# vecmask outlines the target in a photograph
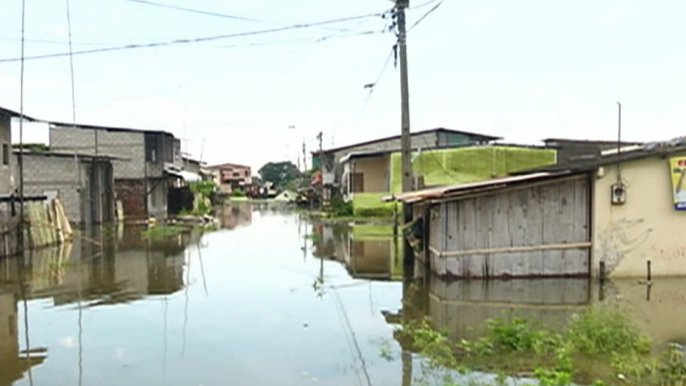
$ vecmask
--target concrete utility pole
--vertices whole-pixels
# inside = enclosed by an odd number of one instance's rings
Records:
[[[303,162],[304,170],[306,173],[307,169],[307,163],[306,148],[306,144],[304,138],[303,140],[302,146]]]
[[[409,109],[409,91],[407,53],[405,9],[409,7],[409,0],[396,0],[396,13],[398,29],[398,46],[400,67],[401,87],[401,154],[402,176],[402,192],[413,191],[412,175],[411,152],[410,118]]]
[[[323,137],[323,133],[320,131],[317,137],[319,142],[319,162],[320,174],[321,180],[319,186],[319,208],[321,212],[323,205],[323,187],[324,183],[323,176],[324,168],[323,147],[322,143]]]

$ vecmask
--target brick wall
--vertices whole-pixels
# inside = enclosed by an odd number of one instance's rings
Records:
[[[146,188],[144,179],[133,179],[129,180],[115,180],[115,189],[117,200],[121,201],[123,206],[124,216],[125,220],[133,220],[146,219],[147,217],[145,202]]]
[[[144,134],[140,132],[98,130],[98,154],[107,155],[126,159],[121,161],[113,161],[115,179],[145,178],[145,145]],[[71,151],[81,153],[93,154],[95,147],[95,130],[91,129],[60,126],[51,126],[50,131],[50,146],[53,151]]]

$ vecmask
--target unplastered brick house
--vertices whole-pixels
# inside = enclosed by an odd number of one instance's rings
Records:
[[[122,206],[124,218],[128,220],[151,218],[166,219],[168,214],[168,190],[178,184],[182,178],[179,172],[183,169],[180,145],[180,141],[169,132],[87,125],[76,125],[52,122],[50,126],[50,149],[56,151],[71,151],[83,154],[104,155],[118,158],[113,161],[113,171],[116,200]]]

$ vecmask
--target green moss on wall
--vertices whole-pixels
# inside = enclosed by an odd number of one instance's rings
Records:
[[[427,151],[423,151],[415,157],[413,164],[414,174],[424,175],[424,182],[426,186],[465,183],[488,179],[531,168],[554,164],[556,160],[556,150],[498,146],[485,146],[483,147],[468,147]],[[391,157],[391,178],[390,185],[393,193],[401,192],[401,172],[400,153],[394,153]]]

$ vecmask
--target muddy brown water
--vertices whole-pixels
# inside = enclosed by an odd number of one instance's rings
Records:
[[[590,303],[615,300],[628,308],[639,326],[659,344],[686,341],[686,279],[658,279],[649,292],[635,280],[609,282],[604,288],[584,279],[448,282],[420,275],[420,268],[402,270],[402,243],[395,242],[390,226],[377,225],[355,226],[315,223],[283,206],[245,203],[226,208],[219,216],[221,229],[209,233],[190,232],[162,241],[148,241],[140,236],[140,227],[110,227],[94,235],[104,241],[102,247],[79,239],[73,245],[36,251],[27,256],[0,260],[0,386],[11,385],[355,385],[410,385],[417,374],[411,355],[404,355],[392,332],[403,318],[430,316],[437,327],[445,328],[453,339],[472,338],[479,334],[479,325],[488,318],[514,312],[543,320],[547,324],[558,323]]]

